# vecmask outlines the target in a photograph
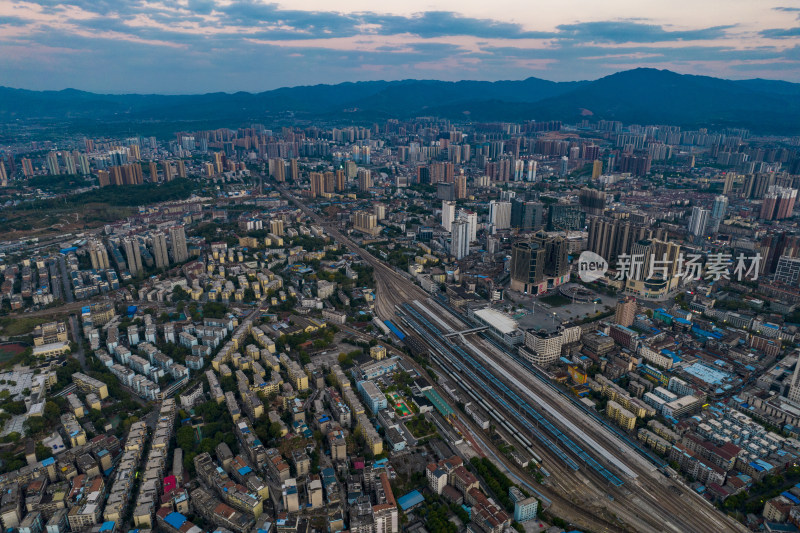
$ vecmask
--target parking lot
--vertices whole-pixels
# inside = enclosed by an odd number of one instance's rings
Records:
[[[595,314],[604,312],[615,307],[618,298],[597,292],[598,303],[588,302],[582,302],[568,303],[564,305],[553,306],[540,302],[538,298],[527,295],[516,294],[509,295],[511,300],[524,306],[523,308],[515,311],[514,315],[518,321],[521,329],[544,329],[549,331],[557,327],[563,322],[579,320]],[[557,293],[556,289],[550,293]],[[518,316],[524,312],[524,316]]]

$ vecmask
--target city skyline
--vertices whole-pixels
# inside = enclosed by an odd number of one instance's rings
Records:
[[[377,10],[361,1],[350,2],[331,11],[321,3],[307,0],[289,5],[246,1],[204,1],[92,3],[72,0],[50,7],[46,2],[0,2],[0,67],[5,73],[3,85],[36,90],[74,88],[93,92],[187,94],[221,91],[262,91],[288,86],[386,79],[496,80],[535,77],[557,81],[595,79],[624,69],[650,67],[733,79],[764,78],[800,81],[800,45],[799,8],[788,2],[757,3],[740,1],[688,3],[655,6],[621,2],[599,5],[581,0],[556,8],[520,8],[508,2],[490,4],[439,2],[434,8],[421,2],[385,3]]]

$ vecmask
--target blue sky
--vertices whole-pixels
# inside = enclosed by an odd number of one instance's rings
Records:
[[[286,86],[382,79],[521,79],[532,76],[559,81],[597,78],[614,72],[642,66],[737,79],[759,77],[800,82],[800,0],[672,0],[668,2],[563,0],[559,2],[499,0],[477,2],[448,0],[433,3],[414,0],[374,2],[362,0],[335,3],[310,0],[275,3],[245,0],[0,0],[0,85],[33,89],[60,89],[68,87],[98,92],[181,93],[260,91]]]

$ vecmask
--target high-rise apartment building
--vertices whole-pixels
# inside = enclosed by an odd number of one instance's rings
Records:
[[[355,229],[374,235],[378,233],[379,229],[377,223],[377,216],[373,213],[366,211],[356,211],[353,215],[353,225]]]
[[[531,242],[538,244],[544,252],[543,274],[548,277],[555,278],[561,278],[565,276],[569,273],[568,253],[568,246],[567,242],[563,237],[557,236],[551,236],[540,230],[531,237]]]
[[[162,167],[164,175],[164,182],[169,182],[174,179],[174,175],[172,167],[170,161],[162,161]]]
[[[358,179],[359,191],[363,192],[367,192],[372,186],[372,179],[370,170],[363,168],[359,168],[357,173]]]
[[[335,184],[334,191],[339,192],[346,190],[346,178],[345,173],[343,169],[337,169],[335,173]]]
[[[586,221],[586,215],[578,206],[565,204],[553,204],[548,207],[547,226],[547,231],[573,231],[585,229]]]
[[[533,160],[529,160],[527,168],[527,181],[532,182],[537,182],[537,161]]]
[[[602,160],[597,159],[593,161],[592,174],[592,181],[597,180],[602,174],[603,167]]]
[[[760,213],[760,218],[764,220],[779,220],[792,217],[793,209],[797,196],[797,190],[791,188],[771,185],[764,196]]]
[[[271,233],[277,236],[282,236],[284,232],[284,221],[280,219],[271,219],[270,222],[270,233]]]
[[[299,179],[299,166],[297,158],[292,158],[290,162],[290,174],[292,181],[297,182]]]
[[[183,160],[178,160],[177,163],[177,173],[179,178],[187,178],[185,163]]]
[[[278,182],[285,182],[286,177],[285,174],[285,161],[281,158],[271,158],[268,162],[269,175]]]
[[[579,191],[579,202],[582,209],[589,215],[599,216],[602,215],[605,210],[606,200],[606,192],[595,189],[584,188]]]
[[[710,215],[710,211],[701,207],[695,206],[692,211],[688,226],[689,233],[697,237],[704,235],[708,227]]]
[[[436,198],[445,201],[456,201],[455,185],[452,183],[440,182],[436,184],[437,188]]]
[[[539,243],[527,241],[521,241],[514,244],[512,248],[510,267],[511,290],[526,293],[530,292],[534,293],[538,293],[538,285],[543,281],[544,277],[545,250],[541,247]]]
[[[92,268],[96,270],[104,270],[109,268],[109,261],[107,251],[102,242],[96,241],[91,241],[89,245],[89,252]]]
[[[452,223],[451,230],[451,234],[450,255],[454,257],[458,260],[469,255],[470,230],[468,222],[464,220],[457,220]]]
[[[612,267],[619,256],[623,254],[630,254],[634,244],[638,241],[649,238],[662,239],[666,237],[666,232],[659,228],[652,228],[650,224],[635,222],[624,219],[615,219],[604,217],[591,217],[589,223],[587,249],[603,257]]]
[[[128,270],[132,275],[136,275],[141,272],[143,272],[141,256],[138,239],[134,237],[125,237],[122,242],[125,253]]]
[[[69,175],[77,175],[77,170],[75,160],[70,152],[64,151],[62,154],[62,158],[64,162],[65,173]]]
[[[638,306],[635,298],[631,296],[626,296],[618,301],[615,312],[615,322],[620,325],[627,327],[629,327],[634,323]]]
[[[325,191],[325,181],[324,174],[319,172],[311,172],[309,175],[310,183],[311,197],[317,197],[321,196]]]
[[[559,174],[562,177],[567,175],[569,171],[569,160],[568,156],[562,156],[560,161]]]
[[[162,232],[157,232],[152,235],[152,241],[153,255],[156,268],[167,268],[169,265],[169,259],[167,249],[166,237]]]
[[[466,198],[467,194],[467,181],[466,176],[462,174],[454,177],[454,190],[456,199],[462,199]]]
[[[452,231],[452,225],[455,220],[455,209],[456,205],[455,202],[443,201],[442,204],[442,225],[446,231]]]
[[[530,201],[526,201],[520,198],[515,198],[511,203],[511,211],[510,224],[512,228],[524,231],[531,231],[542,227],[543,213],[543,204],[540,202]]]
[[[725,218],[729,202],[727,196],[721,195],[716,196],[710,215],[709,231],[716,233],[719,229],[720,224]]]
[[[800,361],[795,366],[787,396],[790,401],[800,404]]]
[[[185,229],[184,225],[180,225],[169,228],[169,234],[171,243],[171,247],[174,263],[180,263],[185,262],[188,258],[188,252],[186,240]]]
[[[27,158],[21,158],[21,162],[23,174],[26,178],[31,178],[34,174],[32,163],[31,159]]]
[[[457,214],[457,220],[465,221],[468,225],[468,233],[470,242],[475,242],[477,239],[477,213],[463,209],[460,209]]]
[[[159,182],[158,181],[158,166],[156,162],[154,161],[150,161],[148,166],[149,170],[149,174],[150,182],[155,183]]]
[[[79,173],[84,176],[88,176],[91,172],[90,165],[88,157],[84,154],[78,153],[77,150],[73,153],[73,156],[77,162],[78,168]]]
[[[357,166],[355,162],[351,160],[345,162],[344,167],[347,179],[354,179],[357,175]]]
[[[336,187],[335,174],[329,171],[324,173],[324,189],[326,193],[332,193],[336,191]]]
[[[489,215],[490,223],[495,230],[504,230],[510,228],[511,218],[511,202],[491,200],[489,204]]]
[[[52,151],[48,154],[46,164],[47,162],[48,175],[60,175],[60,169],[58,159],[58,155],[56,151]]]

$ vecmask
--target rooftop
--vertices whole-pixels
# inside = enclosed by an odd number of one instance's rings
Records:
[[[518,329],[518,322],[511,317],[499,311],[489,308],[477,310],[473,313],[486,323],[493,327],[503,334],[513,333],[514,331]]]

